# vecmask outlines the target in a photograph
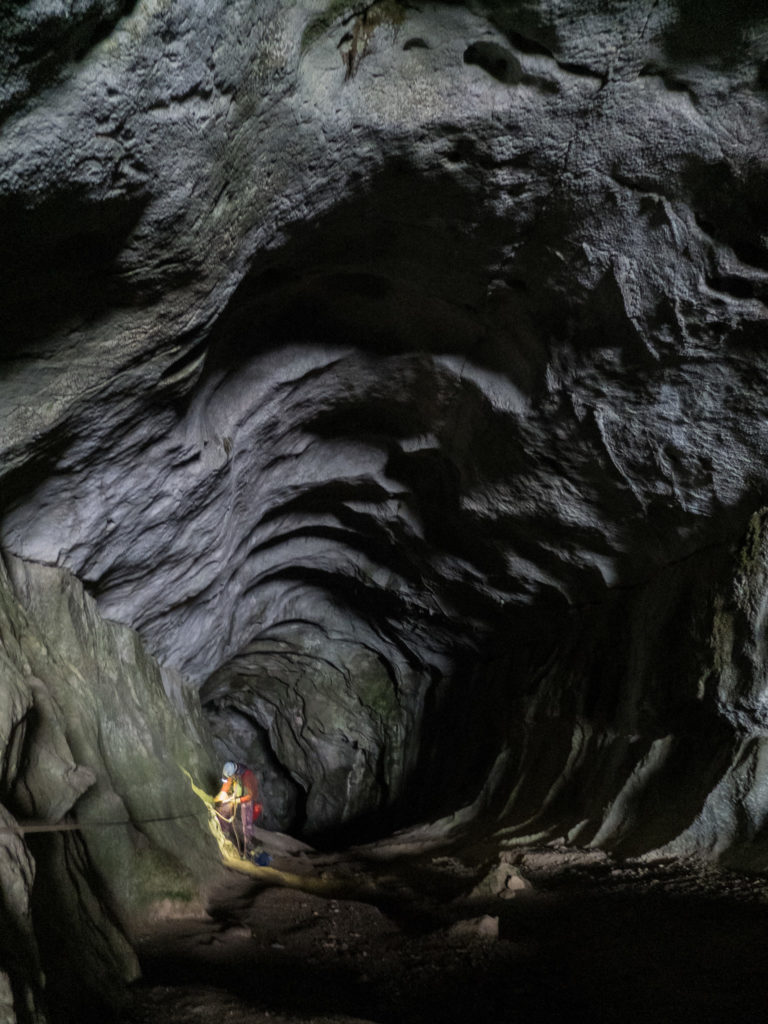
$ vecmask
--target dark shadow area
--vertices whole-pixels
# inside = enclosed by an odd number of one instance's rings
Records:
[[[3,311],[3,331],[0,346],[0,362],[45,353],[52,333],[81,325],[128,299],[127,293],[115,274],[115,262],[129,235],[138,222],[148,202],[148,196],[141,195],[96,201],[84,194],[67,192],[50,196],[34,207],[13,195],[0,200],[0,221],[4,225],[0,245],[0,264],[4,269],[0,285],[0,305]]]
[[[479,66],[495,79],[503,84],[511,85],[518,84],[523,76],[521,64],[515,55],[510,51],[496,43],[483,41],[479,41],[472,44],[464,51],[463,59],[465,64]]]
[[[766,15],[765,0],[676,0],[677,19],[665,35],[665,47],[669,57],[676,60],[695,59],[713,59],[727,67],[737,62],[746,52],[745,34],[749,28],[763,21]]]
[[[700,228],[717,243],[731,248],[741,262],[768,271],[768,245],[764,232],[768,219],[768,165],[754,164],[747,173],[739,176],[726,162],[708,163],[691,157],[683,176],[683,183],[690,196],[690,202]],[[716,279],[716,284],[740,298],[752,297],[753,284],[743,278],[736,279],[732,276]]]
[[[3,475],[0,488],[0,516],[4,515],[19,501],[29,496],[40,483],[55,473],[58,463],[71,441],[66,431],[60,431],[44,437],[39,442],[36,450],[28,453],[23,462]]]
[[[623,867],[604,861],[585,869],[552,873],[515,899],[455,900],[451,885],[441,885],[437,872],[399,861],[392,870],[406,885],[420,885],[394,904],[373,894],[366,904],[342,898],[322,900],[303,893],[274,890],[241,899],[239,908],[222,918],[205,942],[170,932],[148,939],[139,950],[145,975],[123,1024],[147,1020],[146,1008],[171,1024],[194,1020],[207,1024],[225,1009],[246,1022],[268,1013],[281,1019],[324,1020],[344,1015],[381,1024],[464,1024],[472,1019],[496,1024],[590,1020],[612,1024],[645,1024],[649,1021],[708,1022],[763,1018],[768,989],[763,965],[767,950],[768,910],[757,886],[735,874],[708,882],[667,866]],[[485,916],[498,920],[498,937],[482,937],[471,923]]]
[[[115,1003],[119,1004],[126,998],[117,979],[122,978],[125,965],[119,961],[113,947],[114,935],[124,936],[124,930],[110,909],[111,901],[102,880],[91,864],[83,839],[75,832],[29,836],[27,841],[35,862],[35,881],[31,896],[31,911],[45,979],[46,1011],[54,1024],[79,1024],[83,1021],[108,1021]],[[83,903],[90,909],[83,914]]]
[[[236,367],[256,355],[295,342],[354,346],[358,350],[383,356],[406,353],[466,354],[471,349],[483,363],[484,312],[488,269],[510,233],[506,221],[490,209],[477,206],[478,182],[436,169],[429,173],[394,154],[366,182],[350,186],[329,211],[314,220],[288,225],[280,249],[258,254],[210,337],[205,374]]]

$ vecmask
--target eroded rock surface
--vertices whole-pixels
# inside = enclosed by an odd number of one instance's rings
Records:
[[[194,693],[184,716],[172,706],[163,689],[160,670],[131,629],[103,621],[79,583],[63,570],[25,563],[7,556],[0,566],[0,653],[3,683],[3,796],[0,880],[3,895],[2,976],[14,996],[17,1019],[22,1023],[58,1006],[66,1018],[116,996],[118,979],[131,980],[139,968],[126,934],[161,898],[192,899],[216,863],[215,844],[208,833],[205,810],[191,790],[182,767],[210,788],[213,776],[210,758],[195,729]]]
[[[361,834],[451,815],[491,819],[512,837],[563,838],[638,853],[659,847],[762,862],[764,705],[763,642],[766,395],[768,28],[761,3],[620,2],[596,8],[578,0],[367,5],[139,0],[134,4],[92,3],[65,21],[56,58],[42,48],[31,3],[8,14],[0,190],[4,265],[0,444],[3,455],[1,545],[19,558],[64,567],[87,586],[103,616],[134,628],[168,675],[201,688],[219,753],[251,761],[261,772],[271,825],[308,835]]]

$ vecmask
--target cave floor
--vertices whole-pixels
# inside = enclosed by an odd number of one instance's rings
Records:
[[[531,887],[504,898],[465,899],[471,873],[463,862],[450,856],[418,858],[387,867],[346,863],[346,877],[358,884],[354,895],[317,895],[293,888],[273,887],[231,872],[210,894],[207,912],[197,916],[160,918],[137,939],[144,978],[133,987],[120,1024],[241,1022],[245,1024],[353,1024],[357,1022],[544,1022],[577,1019],[611,1022],[729,1022],[740,1016],[768,1022],[768,884],[759,876],[740,875],[673,861],[617,863],[602,854],[580,854],[543,848],[517,851],[514,860]]]

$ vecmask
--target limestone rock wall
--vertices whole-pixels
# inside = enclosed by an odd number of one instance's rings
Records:
[[[3,548],[25,560],[65,567],[87,586],[103,616],[134,628],[167,672],[201,688],[220,755],[243,756],[261,770],[272,824],[314,835],[393,827],[471,807],[517,834],[560,835],[637,852],[670,844],[722,856],[760,833],[760,744],[762,575],[749,576],[749,609],[732,589],[751,515],[765,506],[766,384],[768,33],[761,3],[610,2],[337,3],[139,0],[132,5],[87,6],[92,29],[50,66],[28,46],[19,12],[8,23],[14,75],[0,149],[4,321],[0,410]]]
[[[216,862],[216,847],[207,830],[205,809],[192,793],[182,767],[210,790],[215,778],[205,744],[195,728],[194,694],[185,715],[172,705],[163,688],[160,671],[132,630],[101,620],[91,599],[67,572],[6,557],[0,565],[0,662],[3,671],[0,757],[3,765],[0,885],[3,896],[3,925],[0,952],[2,988],[8,1008],[3,1020],[33,1021],[58,1008],[58,1020],[114,999],[120,990],[116,982],[137,976],[138,964],[125,934],[161,899],[193,899]]]

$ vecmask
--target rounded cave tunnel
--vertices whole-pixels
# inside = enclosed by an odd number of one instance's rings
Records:
[[[381,837],[397,829],[444,817],[476,802],[507,749],[512,682],[486,670],[498,637],[517,636],[521,662],[542,644],[567,605],[550,564],[536,583],[522,582],[508,568],[507,540],[517,534],[517,509],[500,518],[484,488],[511,468],[524,480],[534,467],[518,436],[518,411],[505,405],[503,359],[516,361],[516,379],[534,388],[541,343],[521,326],[524,341],[487,337],[495,329],[477,305],[482,287],[476,268],[487,264],[497,224],[470,222],[471,192],[399,159],[386,166],[321,219],[294,227],[280,247],[255,263],[232,297],[206,347],[205,363],[194,390],[176,409],[188,439],[192,423],[198,445],[220,450],[209,506],[228,510],[214,565],[219,577],[185,600],[184,621],[201,620],[194,652],[184,652],[184,671],[200,675],[201,698],[220,756],[256,766],[265,798],[264,823],[325,846]],[[448,271],[443,254],[458,236],[461,255]],[[159,646],[171,643],[153,603]],[[217,594],[217,611],[195,612],[192,603],[209,603]],[[523,325],[531,315],[521,299],[518,312]],[[516,536],[514,543],[531,549],[534,540]],[[99,598],[109,603],[112,576]]]
[[[0,376],[0,1019],[16,1024],[272,1021],[353,1024],[556,1021],[575,1007],[599,1021],[722,1020],[765,1013],[762,967],[768,923],[768,469],[766,153],[768,26],[760,4],[660,0],[647,7],[577,3],[251,3],[246,0],[88,0],[71,12],[44,0],[0,16],[5,84],[0,94],[0,213],[4,219]],[[215,796],[225,761],[253,771],[261,810],[247,844],[230,843]]]

